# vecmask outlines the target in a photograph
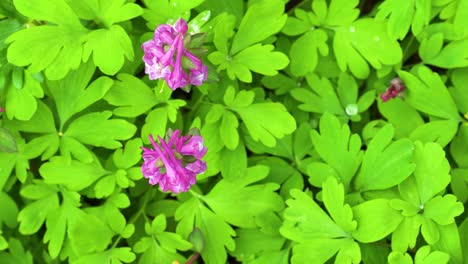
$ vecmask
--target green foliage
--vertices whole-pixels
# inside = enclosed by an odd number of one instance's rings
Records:
[[[269,45],[256,44],[279,31],[286,21],[283,8],[284,4],[279,0],[269,1],[263,0],[250,6],[243,18],[237,31],[232,40],[232,46],[229,52],[225,47],[229,38],[232,37],[233,24],[228,24],[230,28],[215,29],[215,38],[220,40],[214,42],[219,51],[212,52],[207,58],[215,65],[218,65],[218,71],[226,69],[230,79],[238,79],[243,82],[252,83],[252,76],[251,71],[269,76],[273,76],[288,65],[289,61],[286,55],[280,52],[272,51],[275,46]],[[231,17],[224,17],[225,20],[231,20]]]
[[[281,0],[222,1],[212,0],[35,0],[0,0],[0,263],[80,263],[87,264],[126,263],[237,263],[256,264],[283,263],[416,263],[468,263],[468,226],[464,206],[468,199],[468,0],[398,0],[376,1],[338,0],[289,1]],[[198,127],[207,151],[203,159],[208,167],[189,191],[175,195],[149,184],[142,174],[142,147],[151,148],[148,135],[165,137],[168,129],[179,129],[183,135]],[[148,80],[141,47],[161,24],[172,24],[181,17],[189,23],[184,45],[208,67],[208,79],[201,85],[172,91],[164,80]]]
[[[47,77],[53,80],[62,79],[70,70],[78,68],[82,61],[87,61],[92,52],[94,62],[104,73],[114,75],[123,65],[125,56],[128,60],[133,60],[133,50],[130,38],[123,28],[115,23],[133,18],[141,14],[141,9],[138,5],[118,0],[91,0],[76,4],[70,4],[63,0],[51,2],[42,0],[32,4],[28,1],[14,0],[15,6],[20,13],[33,19],[51,21],[52,25],[43,25],[37,26],[33,24],[9,37],[7,42],[12,43],[8,49],[8,61],[18,66],[29,66],[30,72],[38,72],[44,70]],[[80,22],[79,18],[87,20],[93,20],[104,28],[91,30],[83,26]]]

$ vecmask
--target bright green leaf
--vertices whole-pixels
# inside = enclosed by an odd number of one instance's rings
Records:
[[[412,163],[413,149],[413,145],[411,141],[407,139],[401,139],[392,143],[393,132],[393,128],[390,124],[382,128],[369,143],[362,162],[361,169],[355,180],[356,189],[362,191],[386,189],[398,184],[407,178],[414,170],[416,166]]]
[[[83,143],[96,146],[100,146],[112,149],[120,147],[121,143],[116,140],[125,140],[130,138],[136,131],[136,127],[132,124],[124,120],[118,119],[109,119],[112,115],[110,111],[99,112],[92,113],[82,116],[75,120],[70,125],[64,134],[65,136],[72,137]]]
[[[296,123],[293,117],[288,113],[286,108],[281,103],[256,103],[258,104],[253,104],[245,108],[233,108],[240,116],[251,136],[256,141],[260,141],[267,146],[272,147],[276,145],[276,138],[280,139],[284,137],[285,135],[290,134],[296,129]]]
[[[98,179],[103,176],[106,172],[100,165],[98,162],[90,163],[84,163],[59,156],[53,158],[48,162],[42,165],[39,170],[40,174],[44,178],[46,183],[51,184],[60,184],[66,186],[70,190],[79,191],[89,186]]]
[[[274,34],[280,31],[286,21],[287,16],[284,13],[284,2],[280,0],[260,0],[250,6],[244,16],[239,26],[239,30],[233,39],[231,53],[235,54],[240,51],[247,48],[253,44],[257,43]]]
[[[382,239],[389,235],[396,229],[403,219],[403,218],[399,212],[390,207],[388,199],[374,199],[363,203],[352,208],[353,210],[354,217],[358,224],[356,229],[353,233],[353,237],[360,242],[367,243],[374,242]]]

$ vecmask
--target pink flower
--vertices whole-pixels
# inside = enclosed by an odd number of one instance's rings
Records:
[[[144,52],[143,60],[145,64],[145,73],[149,75],[149,79],[153,80],[164,78],[169,86],[172,90],[190,85],[200,86],[207,78],[208,74],[208,68],[202,64],[201,60],[187,50],[189,49],[183,45],[189,45],[185,42],[187,34],[188,28],[187,22],[182,19],[178,19],[173,26],[166,24],[159,25],[155,30],[153,39],[149,40],[142,44],[142,48]],[[186,68],[181,64],[184,57],[192,62],[193,67]]]
[[[192,185],[196,184],[196,175],[206,171],[206,163],[200,159],[206,154],[206,148],[203,144],[203,138],[198,135],[179,136],[181,131],[177,130],[170,135],[170,138],[167,142],[158,136],[159,145],[150,134],[149,139],[154,149],[148,149],[143,147],[143,159],[142,172],[145,178],[148,178],[151,185],[159,184],[161,191],[165,192],[170,191],[176,194],[188,191]]]
[[[202,64],[201,60],[191,53],[187,51],[185,55],[192,63],[195,67],[190,69],[190,73],[189,76],[190,82],[194,85],[200,85],[207,79],[208,75],[208,70],[207,66]]]
[[[387,102],[389,100],[394,98],[398,96],[402,96],[402,93],[406,88],[403,83],[401,79],[397,77],[391,80],[391,86],[387,88],[385,92],[380,95],[382,96],[380,96],[383,102]]]
[[[184,144],[177,149],[178,152],[184,155],[189,155],[195,157],[196,159],[200,159],[206,154],[207,150],[204,144],[203,138],[200,136],[196,135],[188,138],[189,139],[184,138]]]

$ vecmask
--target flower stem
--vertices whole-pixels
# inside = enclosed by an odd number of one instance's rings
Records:
[[[198,258],[200,255],[201,254],[197,252],[196,251],[186,263],[187,264],[193,264],[196,259],[198,259]]]
[[[154,188],[150,188],[150,191],[146,192],[142,205],[139,209],[130,219],[127,224],[128,225],[133,224],[145,211],[147,203],[151,200],[152,197],[154,192]],[[112,245],[111,248],[115,248],[121,240],[122,236],[120,233],[118,237]]]

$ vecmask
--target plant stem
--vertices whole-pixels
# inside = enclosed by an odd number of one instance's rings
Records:
[[[152,197],[154,192],[154,188],[150,188],[150,192],[149,190],[145,195],[144,200],[141,207],[139,209],[131,218],[128,222],[127,225],[133,224],[145,211],[147,203],[151,200]],[[118,237],[112,245],[111,248],[115,248],[121,240],[122,236],[120,233]]]
[[[197,252],[196,251],[186,263],[187,264],[193,264],[196,259],[199,259],[197,258],[201,255]]]

